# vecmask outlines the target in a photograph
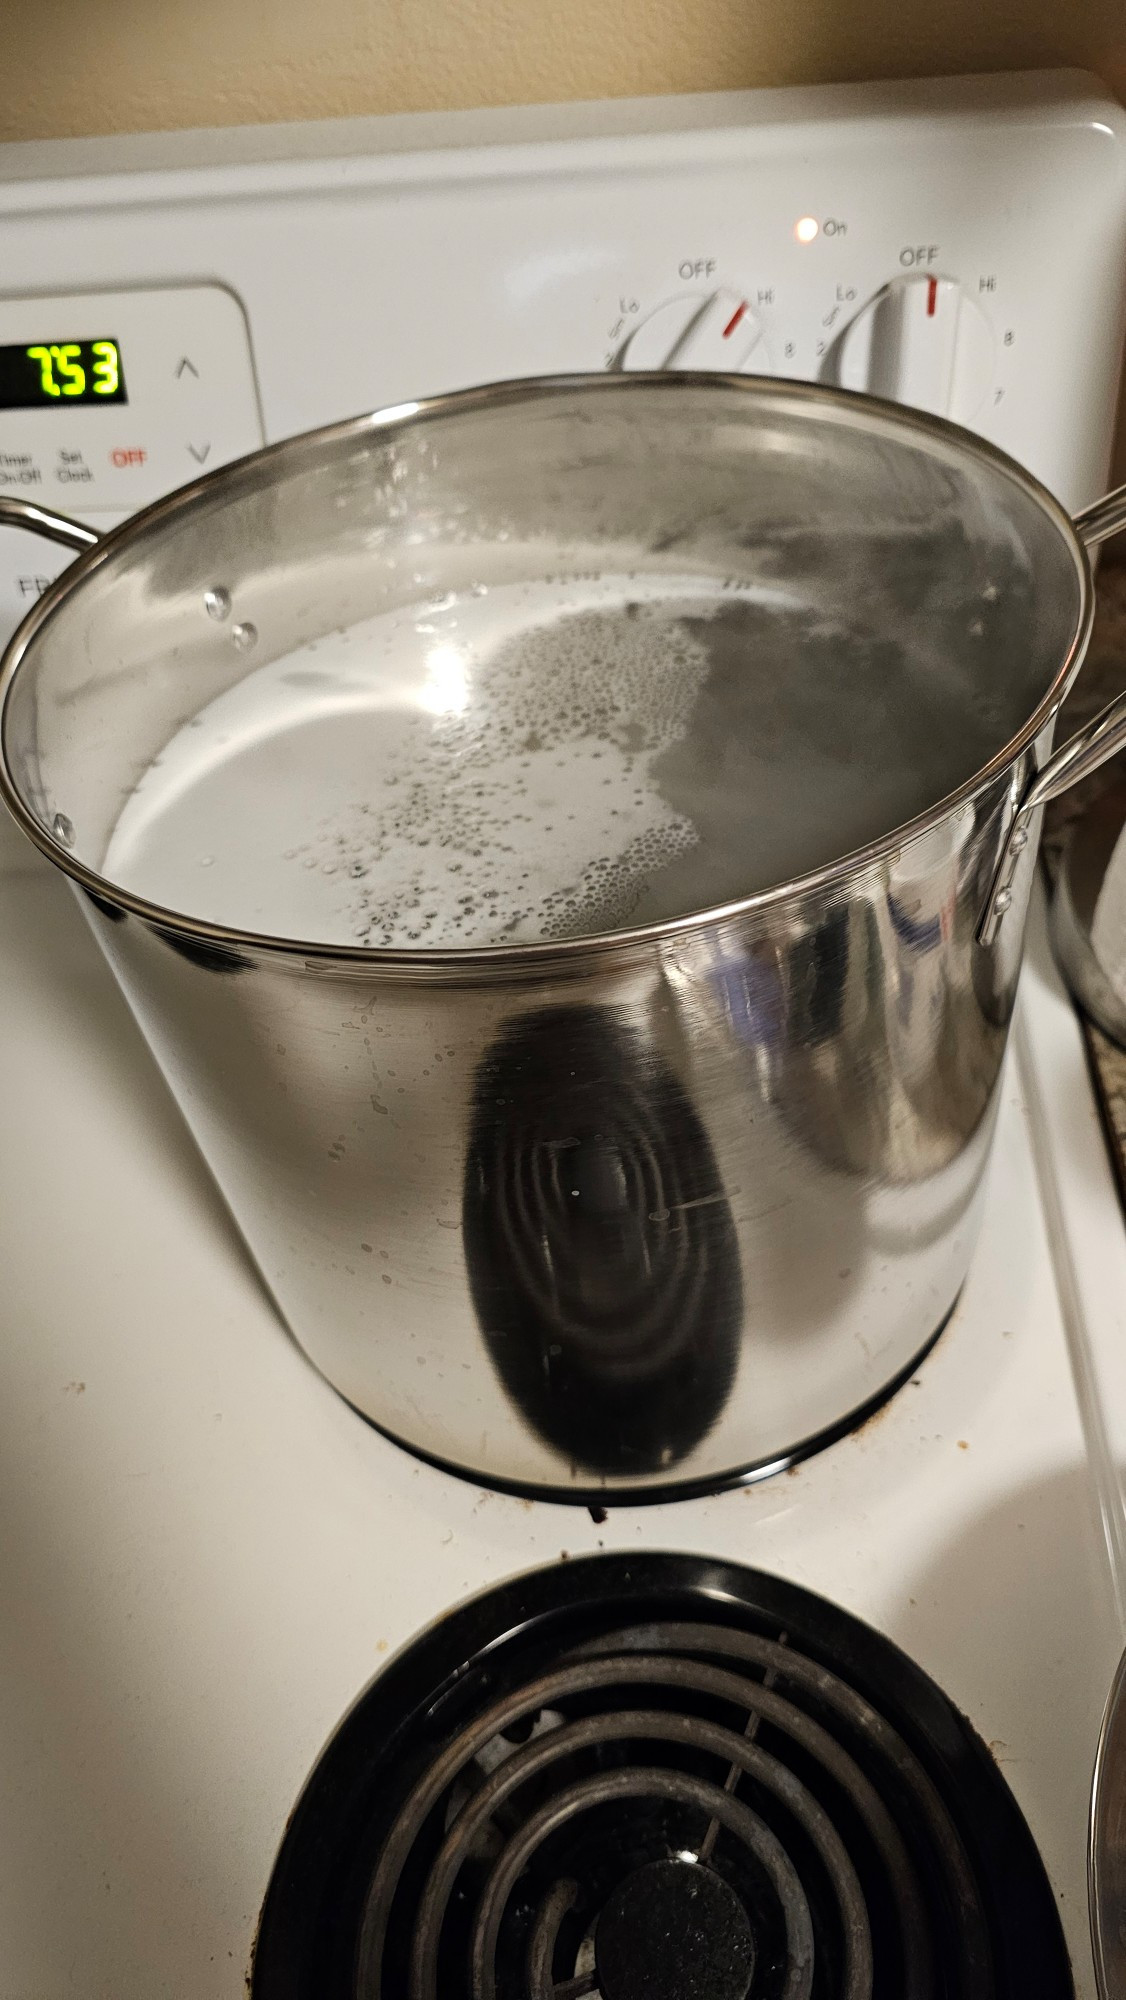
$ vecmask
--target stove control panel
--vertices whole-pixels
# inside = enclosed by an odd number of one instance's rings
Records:
[[[898,278],[890,282],[851,319],[827,353],[823,375],[843,387],[890,398],[971,426],[982,417],[991,398],[995,410],[1003,402],[1009,370],[1007,363],[1017,338],[1013,327],[997,327],[982,306],[959,280],[936,273]]]
[[[1072,508],[1094,498],[1107,481],[1126,307],[1126,118],[1093,80],[1072,72],[324,123],[307,127],[0,146],[0,487],[103,523],[259,444],[369,409],[505,377],[586,370],[711,369],[823,381],[892,398],[966,422],[1031,467]],[[0,640],[66,555],[11,532],[0,534]]]
[[[817,340],[819,366],[814,377],[841,387],[877,395],[971,425],[993,390],[995,406],[1004,398],[1003,380],[997,380],[997,341],[988,316],[957,280],[934,273],[893,279],[860,307],[831,341]],[[671,298],[634,322],[605,365],[620,370],[717,370],[730,373],[793,374],[792,366],[777,366],[761,315],[750,303],[751,287],[725,287],[708,293],[690,292]],[[792,362],[798,341],[782,337],[785,362]]]
[[[130,512],[211,467],[255,449],[263,440],[245,318],[237,298],[222,286],[210,284],[0,299],[0,491],[13,492],[60,511]]]
[[[200,284],[51,294],[0,300],[0,490],[80,518],[100,531],[200,473],[254,450],[265,441],[244,311],[236,296],[220,284]],[[70,558],[66,549],[6,528],[0,536],[0,642]]]
[[[775,372],[760,319],[748,302],[745,288],[724,288],[707,293],[690,292],[670,299],[630,327],[619,348],[611,356],[606,366],[629,370],[677,369],[768,374]]]

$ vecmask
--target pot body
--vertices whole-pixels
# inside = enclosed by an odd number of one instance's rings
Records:
[[[469,393],[279,445],[160,503],[82,558],[25,622],[6,656],[0,785],[26,832],[65,869],[284,1317],[313,1362],[361,1413],[408,1447],[487,1482],[585,1500],[694,1491],[780,1466],[864,1415],[909,1369],[953,1308],[972,1251],[1017,975],[1035,840],[1015,850],[1002,927],[983,943],[978,922],[1089,630],[1089,573],[1069,521],[1025,473],[953,427],[823,388],[716,377],[569,379]],[[717,840],[742,868],[737,811],[750,789],[769,801],[757,866],[713,907],[607,935],[473,950],[371,949],[250,932],[146,901],[107,874],[106,849],[137,784],[179,729],[251,671],[339,628],[433,595],[596,573],[659,581],[671,563],[693,592],[740,590],[755,607],[754,644],[727,650],[696,704],[690,763]]]
[[[77,893],[280,1308],[308,1355],[357,1409],[411,1448],[484,1480],[571,1497],[672,1494],[773,1467],[825,1440],[908,1371],[954,1305],[973,1247],[1018,967],[1023,910],[1013,909],[998,944],[987,952],[973,935],[1009,815],[1013,777],[1003,777],[897,855],[826,888],[626,952],[512,976],[412,982],[335,964],[197,946]],[[1033,861],[1028,850],[1016,891],[1024,904]]]

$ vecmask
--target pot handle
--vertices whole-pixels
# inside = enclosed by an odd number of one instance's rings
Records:
[[[1121,695],[1054,752],[1044,766],[1031,778],[1011,820],[976,933],[979,942],[987,948],[995,942],[1002,920],[1012,901],[1012,885],[1021,855],[1031,836],[1031,822],[1038,809],[1076,785],[1126,745],[1126,694]],[[1122,486],[1074,516],[1074,527],[1088,549],[1126,529],[1126,486]]]
[[[69,517],[57,514],[34,503],[12,496],[0,494],[0,524],[20,528],[77,551],[83,551],[96,545],[102,539],[98,533]]]

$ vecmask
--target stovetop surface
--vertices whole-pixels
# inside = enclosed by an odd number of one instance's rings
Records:
[[[469,1596],[526,1570],[603,1551],[681,1551],[748,1565],[829,1597],[901,1646],[972,1721],[1025,1811],[1059,1902],[1081,2000],[1093,1995],[1086,1925],[1084,1817],[1099,1716],[1122,1639],[1126,1401],[1126,1242],[1074,1020],[1046,964],[1039,916],[1007,1078],[981,1246],[953,1321],[914,1379],[866,1427],[790,1473],[720,1497],[608,1514],[502,1497],[419,1464],[367,1428],[316,1375],[283,1331],[65,888],[36,863],[1,877],[0,1304],[0,1767],[6,1800],[0,1905],[5,1991],[42,2000],[231,2000],[243,1990],[263,1896],[289,1814],[319,1753],[360,1691],[410,1640]]]

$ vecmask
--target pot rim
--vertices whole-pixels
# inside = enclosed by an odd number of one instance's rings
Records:
[[[1068,513],[1044,485],[999,447],[947,419],[826,384],[720,373],[636,371],[515,378],[388,406],[274,442],[181,486],[130,516],[67,566],[20,623],[0,657],[0,797],[24,833],[56,866],[95,899],[156,928],[233,958],[248,953],[410,975],[504,972],[613,957],[758,914],[863,874],[954,815],[1017,761],[1056,713],[1085,657],[1094,616],[1094,593],[1088,554]],[[798,411],[832,409],[838,420],[859,429],[920,436],[1000,473],[1037,504],[1055,526],[1072,558],[1078,587],[1076,624],[1053,682],[1020,730],[977,772],[922,813],[829,863],[741,898],[646,925],[557,939],[475,946],[373,947],[300,940],[199,919],[132,893],[81,862],[26,808],[9,768],[6,725],[9,699],[17,676],[59,609],[134,537],[156,529],[174,529],[179,518],[222,486],[251,489],[267,476],[325,456],[376,433],[405,431],[448,415],[577,393],[731,390]]]

